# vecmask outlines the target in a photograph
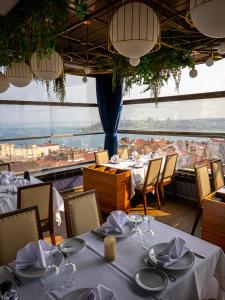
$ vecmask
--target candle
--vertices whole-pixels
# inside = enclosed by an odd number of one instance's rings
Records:
[[[111,261],[115,260],[116,256],[116,238],[112,236],[108,236],[104,238],[104,258],[105,260],[110,262]]]

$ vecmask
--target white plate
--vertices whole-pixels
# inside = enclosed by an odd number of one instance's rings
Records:
[[[75,290],[65,295],[61,300],[73,300],[77,299],[83,295],[85,295],[85,293],[87,293],[90,288],[81,288],[76,290]]]
[[[143,222],[144,221],[143,219],[143,215],[139,214],[129,214],[128,216],[129,222],[131,222],[135,224],[135,223],[139,224]],[[135,219],[136,217],[136,221]],[[135,217],[132,217],[133,216]]]
[[[22,269],[16,269],[14,270],[17,275],[26,278],[34,278],[41,277],[54,272],[54,270],[53,268],[47,269],[49,268],[40,268],[38,264],[39,263],[36,263],[34,264]],[[59,269],[62,264],[64,260],[62,253],[61,254],[58,250],[53,256],[46,259],[46,262],[47,266],[51,265],[51,263],[54,263]]]
[[[157,266],[160,266],[160,268],[164,268],[165,270],[178,271],[185,270],[189,268],[194,264],[195,258],[194,254],[190,251],[189,251],[178,261],[168,266],[163,266],[158,263],[157,256],[167,245],[167,243],[160,243],[153,246],[149,249],[149,254],[148,252],[150,262]]]
[[[166,273],[156,268],[144,268],[140,270],[135,274],[135,280],[138,285],[142,288],[148,291],[155,292],[159,291],[165,288],[168,284],[168,277]]]
[[[135,228],[135,224],[131,222],[126,223],[123,227],[123,233],[116,233],[112,232],[106,233],[100,229],[98,229],[95,231],[100,233],[98,234],[101,234],[105,236],[113,236],[117,238],[123,238],[128,237],[131,233],[131,231]]]
[[[85,247],[86,245],[86,241],[80,238],[74,237],[67,239],[62,242],[59,246],[59,249],[63,252],[61,253],[67,254],[68,252],[71,253],[75,253],[79,251]]]

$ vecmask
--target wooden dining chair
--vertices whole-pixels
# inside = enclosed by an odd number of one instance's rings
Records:
[[[125,160],[127,160],[129,158],[127,148],[119,148],[117,152],[118,156],[119,154],[120,159]]]
[[[0,166],[0,171],[11,171],[10,164],[11,163],[1,163]]]
[[[210,193],[211,195],[211,189],[209,176],[208,172],[208,168],[207,164],[205,164],[197,167],[195,167],[195,176],[196,186],[197,206],[197,211],[196,215],[192,229],[191,234],[194,235],[194,234],[200,218],[202,214],[202,205],[205,197],[207,197]]]
[[[102,151],[94,152],[95,158],[96,165],[97,164],[104,164],[109,162],[109,155],[107,150]]]
[[[160,173],[161,166],[162,162],[162,158],[157,159],[151,160],[150,159],[149,163],[145,179],[144,184],[136,187],[134,192],[141,195],[143,200],[144,210],[145,216],[147,213],[147,204],[146,195],[149,193],[154,191],[155,192],[155,196],[158,204],[158,208],[160,209],[160,201],[158,189],[158,181]]]
[[[213,182],[213,186],[215,191],[223,187],[224,187],[225,183],[224,180],[224,176],[222,162],[219,158],[218,160],[211,161],[211,170]]]
[[[91,191],[84,192],[64,199],[65,213],[67,233],[67,238],[72,237],[100,227],[102,221],[101,214],[95,190],[89,190]]]
[[[169,185],[172,181],[176,165],[178,154],[176,153],[172,154],[170,154],[166,156],[164,167],[162,173],[161,177],[160,175],[159,185],[160,199],[163,205],[165,204],[164,190],[164,186]]]
[[[22,208],[26,208],[32,206],[37,206],[38,208],[41,222],[41,226],[42,232],[50,231],[51,242],[55,245],[54,225],[53,204],[53,188],[51,182],[45,182],[47,183],[42,183],[25,186],[18,188],[17,199],[17,207],[18,209]]]
[[[6,265],[12,261],[16,259],[16,255],[18,250],[24,247],[27,243],[41,239],[43,239],[40,222],[38,209],[35,205],[35,207],[31,207],[24,209],[22,209],[3,214],[0,214],[0,265]]]

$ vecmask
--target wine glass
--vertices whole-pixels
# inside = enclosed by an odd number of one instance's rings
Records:
[[[131,221],[131,222],[135,224],[134,228],[131,230],[129,235],[130,239],[130,240],[132,243],[135,242],[139,243],[142,239],[142,232],[140,227],[138,227],[138,222],[141,216],[142,219],[142,216],[141,215],[137,215],[133,214],[135,215],[129,215],[129,217]]]
[[[61,281],[63,285],[63,287],[70,288],[74,285],[74,276],[77,270],[76,265],[72,262],[71,261],[71,252],[74,250],[73,247],[68,246],[63,248],[63,252],[65,252],[67,256],[67,260],[62,269],[60,273]]]
[[[150,216],[144,216],[143,219],[144,219],[144,223],[145,229],[142,236],[142,247],[144,250],[148,250],[152,244],[155,238],[155,234],[153,230],[151,228],[151,220],[155,219],[154,218]]]

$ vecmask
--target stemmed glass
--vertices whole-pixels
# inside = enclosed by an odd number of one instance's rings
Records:
[[[154,218],[150,216],[145,216],[143,217],[144,221],[144,225],[146,229],[144,231],[142,237],[142,247],[144,250],[148,250],[152,244],[153,240],[155,239],[155,235],[153,230],[151,228],[151,220],[155,219]]]
[[[137,215],[132,215],[128,216],[134,221],[131,221],[135,224],[134,228],[130,231],[130,235],[129,235],[131,242],[135,242],[134,241],[138,243],[138,242],[142,240],[142,232],[140,228],[139,226],[138,228],[138,221],[140,217],[143,217],[140,215],[141,216]]]
[[[74,275],[77,270],[76,266],[75,264],[71,262],[71,253],[73,250],[73,248],[71,247],[64,247],[63,250],[63,252],[65,252],[67,256],[67,261],[62,268],[61,275],[62,276],[61,280],[64,287],[69,288],[74,285]]]

